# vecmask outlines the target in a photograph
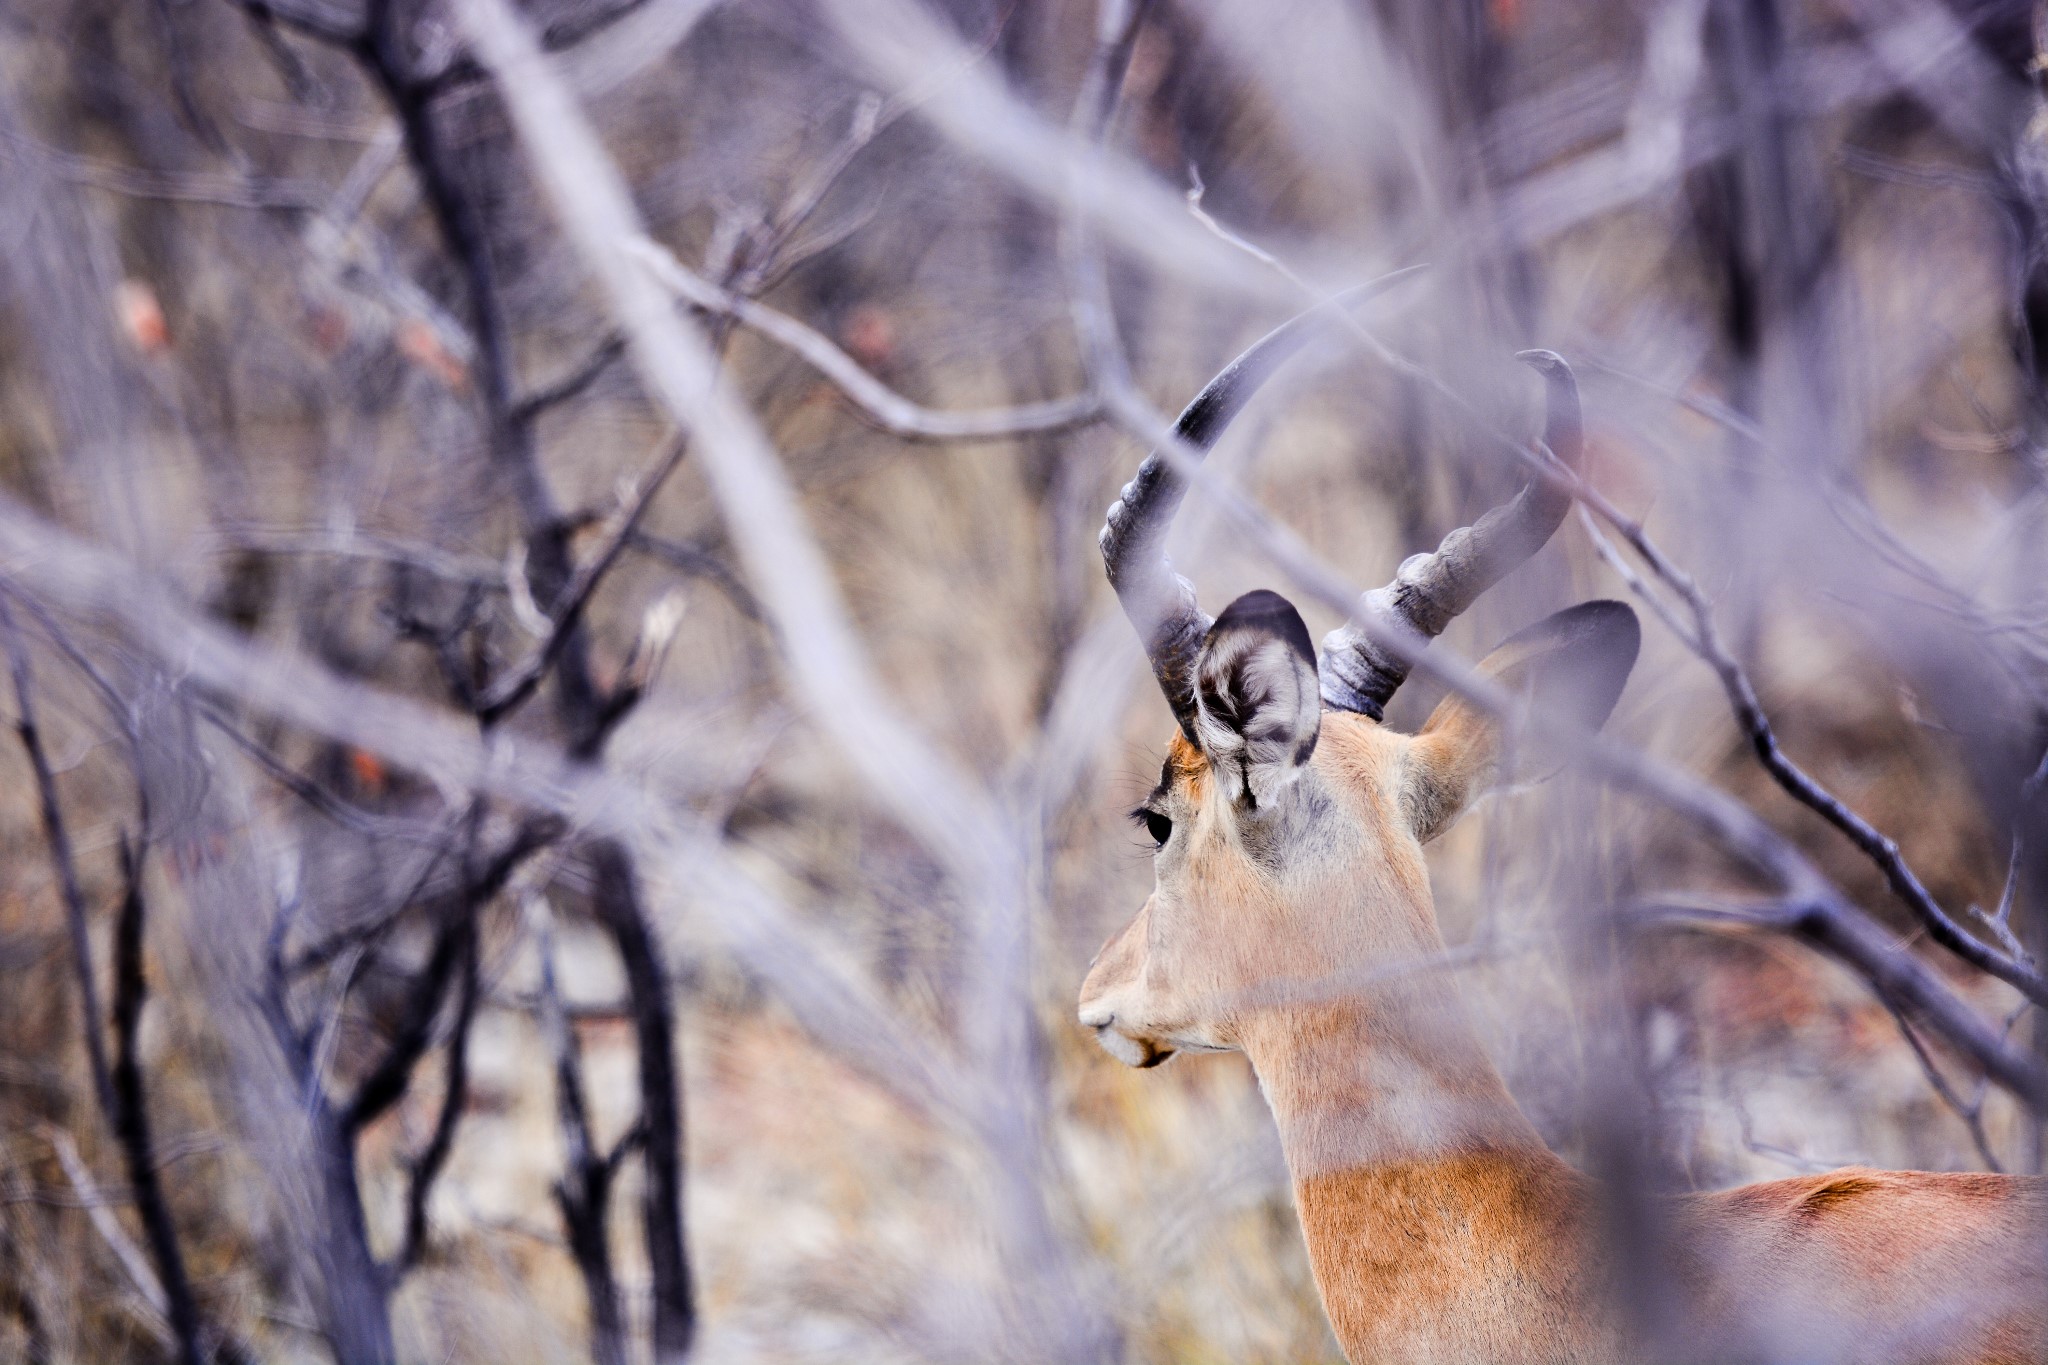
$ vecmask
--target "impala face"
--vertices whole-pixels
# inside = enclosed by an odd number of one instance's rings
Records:
[[[1080,1020],[1112,1055],[1133,1066],[1154,1066],[1178,1051],[1238,1048],[1251,1021],[1441,950],[1422,851],[1483,788],[1495,762],[1499,726],[1456,698],[1441,705],[1418,736],[1401,735],[1364,716],[1315,705],[1317,673],[1305,626],[1286,600],[1262,591],[1233,602],[1207,633],[1195,661],[1196,742],[1175,734],[1158,785],[1131,816],[1155,842],[1155,890],[1133,920],[1103,947],[1081,988]],[[1598,724],[1612,707],[1636,653],[1635,615],[1620,604],[1595,602],[1559,614],[1507,642],[1481,665],[1482,672],[1540,704]]]
[[[1167,532],[1186,487],[1170,462],[1155,452],[1110,507],[1099,541],[1107,573],[1179,724],[1157,788],[1133,816],[1157,842],[1155,890],[1135,919],[1101,951],[1082,988],[1080,1019],[1118,1059],[1148,1067],[1181,1050],[1243,1047],[1246,1027],[1320,981],[1440,948],[1420,847],[1454,820],[1494,762],[1497,726],[1454,698],[1413,739],[1381,729],[1382,709],[1407,674],[1415,645],[1432,639],[1485,589],[1542,547],[1569,511],[1572,497],[1560,481],[1534,480],[1513,501],[1402,564],[1394,581],[1370,596],[1373,613],[1398,623],[1411,644],[1395,650],[1381,631],[1350,622],[1325,638],[1320,660],[1297,610],[1273,592],[1247,593],[1211,623],[1165,554]],[[1612,708],[1636,653],[1635,615],[1619,603],[1586,603],[1513,637],[1482,666],[1507,685],[1532,689],[1532,706],[1571,705],[1596,726]],[[1333,320],[1320,308],[1284,324],[1234,360],[1185,409],[1175,427],[1184,446],[1206,451],[1267,378]],[[1546,382],[1545,445],[1567,469],[1576,469],[1583,446],[1579,395],[1568,365],[1551,351],[1519,353]]]

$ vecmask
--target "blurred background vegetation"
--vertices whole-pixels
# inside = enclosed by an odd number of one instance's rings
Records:
[[[692,442],[663,477],[677,416],[653,398],[471,43],[476,13],[430,0],[7,0],[0,13],[0,624],[15,672],[0,711],[34,729],[0,748],[0,1359],[1333,1360],[1266,1112],[1241,1057],[1124,1071],[1071,1021],[1088,957],[1148,894],[1149,848],[1121,815],[1153,783],[1171,723],[1102,577],[1093,537],[1144,448],[1104,412],[1075,302],[1086,235],[1033,148],[1086,162],[1078,94],[1123,6],[1063,0],[530,0],[520,11],[602,135],[650,238],[719,290],[774,310],[691,309],[785,474],[889,705],[978,793],[955,835],[1004,848],[1011,890],[980,900],[940,817],[920,826],[844,736],[882,733],[858,687],[826,688]],[[1352,345],[1312,352],[1247,413],[1212,463],[1355,586],[1372,585],[1520,483],[1482,428],[1534,431],[1540,394],[1512,352],[1541,344],[1574,362],[1587,399],[1589,479],[1694,576],[1791,756],[1878,829],[1977,940],[2017,954],[2047,931],[2032,840],[2048,685],[2048,294],[2035,14],[2013,0],[1159,0],[1142,7],[1109,129],[1108,221],[1166,206],[1185,234],[1100,231],[1116,334],[1138,392],[1169,414],[1242,347],[1324,289],[1427,263],[1369,316],[1376,338],[1436,383]],[[1766,930],[1653,931],[1588,949],[1589,907],[1644,894],[1746,895],[1750,875],[1675,815],[1574,777],[1495,796],[1430,850],[1438,907],[1493,1053],[1542,1132],[1579,1161],[1616,1055],[1654,1181],[1694,1189],[1837,1165],[2039,1169],[2039,1126],[1930,1030],[1912,1036],[1857,974]],[[1611,733],[1747,801],[2023,1054],[2045,1036],[2015,991],[1932,944],[1873,863],[1763,772],[1713,673],[1655,621]],[[1550,609],[1631,591],[1576,522],[1440,645],[1470,657]],[[1199,495],[1175,551],[1212,605],[1283,576]],[[899,397],[881,417],[815,361],[819,343]],[[1070,399],[966,440],[931,418]],[[670,812],[688,839],[647,842],[606,810]],[[1388,717],[1412,727],[1436,698],[1418,679]]]

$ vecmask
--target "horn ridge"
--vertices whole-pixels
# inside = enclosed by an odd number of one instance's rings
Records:
[[[1188,486],[1161,451],[1153,451],[1108,510],[1098,541],[1108,578],[1144,646],[1155,675],[1183,732],[1193,739],[1196,717],[1193,662],[1212,621],[1201,609],[1192,583],[1174,570],[1164,548],[1166,536]],[[1276,327],[1223,368],[1182,411],[1174,426],[1175,436],[1205,455],[1257,392],[1290,359],[1340,319],[1344,310],[1373,297],[1423,268],[1417,265],[1350,289]]]
[[[1571,509],[1570,492],[1537,475],[1509,501],[1446,536],[1435,552],[1415,555],[1403,562],[1391,583],[1365,594],[1353,619],[1324,637],[1320,667],[1320,692],[1325,705],[1382,719],[1385,705],[1405,679],[1410,669],[1407,655],[1381,644],[1363,622],[1406,634],[1411,650],[1425,646],[1487,589],[1542,548]],[[1526,350],[1516,355],[1546,379],[1545,443],[1567,467],[1577,472],[1583,449],[1582,410],[1574,373],[1561,356],[1548,350]]]

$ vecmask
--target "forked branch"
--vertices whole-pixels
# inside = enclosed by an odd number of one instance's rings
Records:
[[[33,773],[46,840],[60,892],[80,1000],[83,1029],[95,1095],[122,1152],[138,1212],[142,1219],[164,1311],[183,1365],[200,1365],[204,1355],[202,1322],[156,1167],[136,1039],[146,995],[141,948],[145,913],[140,853],[122,842],[124,890],[114,933],[116,1055],[110,1063],[102,1031],[100,998],[91,954],[88,911],[70,835],[35,711],[30,660],[5,592],[0,590],[0,628],[11,665],[16,713],[15,728]]]
[[[1904,857],[1898,845],[1808,773],[1785,752],[1747,673],[1719,636],[1710,602],[1695,580],[1658,548],[1639,522],[1622,513],[1597,491],[1581,481],[1572,491],[1595,514],[1617,532],[1659,581],[1678,596],[1689,619],[1689,629],[1674,629],[1674,634],[1714,672],[1738,725],[1763,768],[1784,791],[1846,836],[1883,874],[1889,887],[1934,940],[1969,964],[2015,987],[2036,1005],[2048,1004],[2048,981],[2020,957],[1998,949],[1971,934],[1942,907]],[[1677,627],[1639,576],[1623,575],[1632,590],[1656,606],[1660,618]]]

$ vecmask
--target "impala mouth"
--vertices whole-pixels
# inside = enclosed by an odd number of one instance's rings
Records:
[[[1138,1069],[1148,1069],[1159,1065],[1172,1057],[1177,1050],[1116,1029],[1114,1014],[1095,1015],[1084,1013],[1080,1022],[1093,1032],[1098,1045],[1120,1062]]]
[[[1176,1049],[1155,1044],[1149,1040],[1132,1036],[1108,1027],[1102,1027],[1095,1030],[1097,1043],[1113,1057],[1127,1065],[1139,1069],[1150,1069],[1168,1061],[1175,1053]]]

